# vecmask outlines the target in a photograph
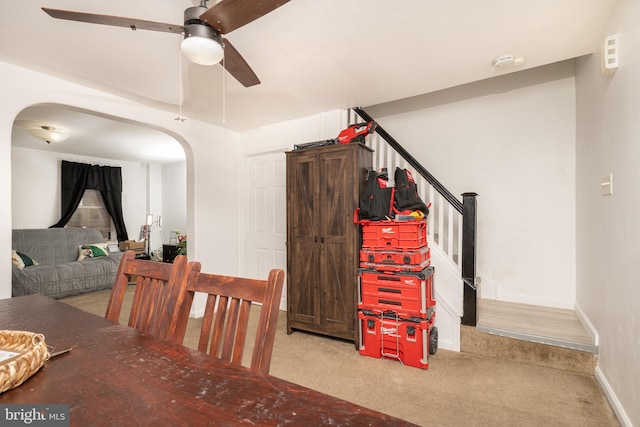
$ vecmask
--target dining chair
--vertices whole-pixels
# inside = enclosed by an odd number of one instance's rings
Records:
[[[266,280],[254,279],[203,273],[199,262],[194,262],[187,282],[182,305],[183,309],[174,323],[175,332],[183,335],[176,337],[175,341],[183,340],[190,309],[196,292],[207,294],[203,320],[198,343],[198,350],[220,359],[241,365],[247,336],[250,310],[255,303],[261,304],[260,312],[250,365],[250,369],[268,375],[272,355],[279,309],[285,274],[283,270],[272,268]]]
[[[128,326],[135,328],[163,339],[172,339],[167,336],[173,319],[179,297],[184,290],[190,269],[193,267],[193,263],[187,263],[187,256],[177,256],[172,264],[147,260],[136,259],[134,251],[129,250],[124,253],[121,259],[113,288],[107,306],[105,317],[115,322],[119,322],[125,294],[129,284],[135,280],[135,288],[128,322]]]

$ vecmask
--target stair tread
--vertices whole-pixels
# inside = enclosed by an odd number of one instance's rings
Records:
[[[479,299],[478,304],[478,316],[477,329],[481,332],[492,333],[509,337],[576,349],[596,353],[597,349],[594,338],[584,327],[573,310],[545,307],[485,299]]]

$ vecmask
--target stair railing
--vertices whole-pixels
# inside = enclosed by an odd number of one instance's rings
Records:
[[[476,204],[476,192],[462,193],[462,202],[450,192],[389,134],[378,123],[374,135],[368,138],[366,144],[374,150],[374,169],[387,168],[391,180],[396,167],[409,169],[416,181],[420,197],[430,206],[428,233],[429,241],[437,244],[447,257],[460,271],[464,285],[463,296],[463,314],[461,320],[463,325],[475,326],[477,321],[476,252],[476,225],[477,221]],[[375,120],[359,107],[351,109],[349,116],[349,123]]]

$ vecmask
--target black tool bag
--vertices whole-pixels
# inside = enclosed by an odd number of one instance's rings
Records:
[[[393,206],[395,213],[417,211],[422,211],[427,217],[428,213],[428,209],[426,205],[418,195],[417,186],[411,174],[407,169],[402,169],[397,166],[394,174],[395,188]]]
[[[393,217],[392,205],[394,188],[387,187],[388,176],[386,168],[377,172],[372,170],[369,171],[367,183],[364,194],[360,202],[360,206],[358,216],[360,220],[387,220]]]

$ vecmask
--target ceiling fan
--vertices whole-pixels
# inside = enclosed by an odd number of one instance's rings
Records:
[[[224,58],[222,65],[233,77],[246,87],[257,85],[260,81],[249,65],[229,41],[221,36],[245,25],[265,15],[289,1],[290,0],[224,0],[220,1],[210,8],[205,7],[208,0],[200,0],[200,5],[187,8],[184,12],[184,25],[177,25],[131,18],[47,8],[43,7],[42,10],[53,18],[90,23],[131,28],[133,30],[139,29],[184,34],[181,49],[184,55],[195,63],[206,65],[211,65],[219,62]]]

